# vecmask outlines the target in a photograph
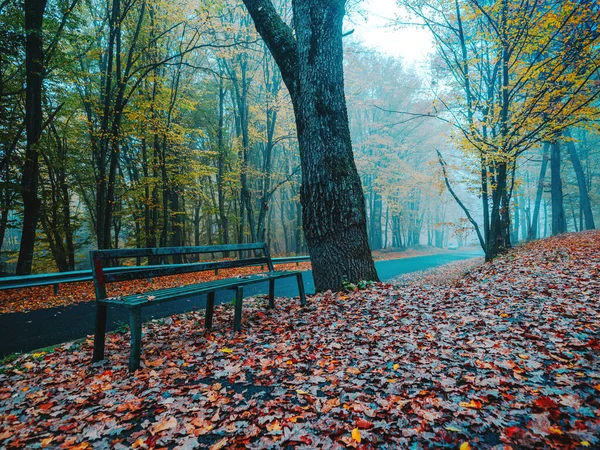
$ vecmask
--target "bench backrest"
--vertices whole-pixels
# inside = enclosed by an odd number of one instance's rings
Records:
[[[250,244],[238,244],[207,246],[174,247],[96,250],[90,251],[93,278],[97,299],[106,297],[106,284],[116,282],[173,275],[219,269],[223,269],[261,265],[267,265],[270,271],[275,271],[267,243],[252,243]],[[239,259],[169,264],[167,259],[175,257],[179,259],[189,255],[199,255],[211,253],[233,253],[238,255]],[[141,266],[106,267],[108,262],[126,258],[148,258],[148,265]],[[163,264],[150,264],[150,260],[160,260]],[[251,252],[255,255],[251,257],[243,257]]]

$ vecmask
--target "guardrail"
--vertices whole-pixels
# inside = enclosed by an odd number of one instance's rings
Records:
[[[53,285],[55,294],[58,294],[60,284],[65,284],[88,281],[92,281],[92,270],[81,270],[77,271],[18,276],[4,277],[0,277],[0,291],[4,290]],[[310,261],[310,256],[295,256],[291,257],[272,258],[273,263],[277,265],[282,264],[306,262]],[[143,270],[148,270],[150,266],[131,266],[130,271]],[[121,270],[124,268],[109,268],[103,269],[107,274],[114,270]],[[218,274],[218,269],[216,269],[214,274]]]

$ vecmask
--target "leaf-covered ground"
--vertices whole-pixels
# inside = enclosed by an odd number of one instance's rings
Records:
[[[388,282],[399,287],[404,287],[416,284],[426,287],[446,284],[458,281],[465,276],[476,267],[484,263],[484,257],[471,258],[450,263],[437,267],[433,268],[401,275]]]
[[[361,292],[316,295],[303,312],[297,299],[279,299],[276,311],[265,311],[263,299],[246,302],[243,333],[231,337],[232,311],[221,306],[216,312],[216,329],[205,335],[201,311],[154,322],[144,327],[144,367],[133,375],[127,374],[128,334],[114,334],[109,340],[107,361],[90,365],[91,340],[80,345],[66,344],[47,354],[25,355],[5,365],[0,376],[0,447],[97,448],[344,448],[600,448],[600,233],[589,231],[530,244],[473,271],[465,278],[447,285],[411,283],[399,288],[381,283]]]
[[[59,295],[54,295],[53,286],[42,286],[29,288],[0,291],[0,314],[29,311],[60,306],[65,306],[83,302],[95,301],[93,283],[89,281],[59,285]],[[108,294],[112,296],[122,296],[195,283],[199,283],[236,276],[244,276],[265,271],[259,266],[252,266],[229,269],[221,269],[217,275],[212,271],[199,272],[165,277],[155,278],[150,281],[146,280],[139,280],[110,284],[108,288]],[[277,270],[311,270],[311,265],[308,261],[297,265],[294,263],[277,265]]]

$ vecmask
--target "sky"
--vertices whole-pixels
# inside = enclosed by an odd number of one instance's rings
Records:
[[[406,11],[398,7],[395,0],[363,0],[360,4],[363,14],[355,13],[351,16],[352,23],[346,24],[350,28],[354,28],[354,34],[356,38],[367,46],[378,50],[385,54],[403,58],[408,64],[418,66],[424,62],[428,53],[433,52],[433,43],[430,33],[425,29],[421,27],[400,28],[390,23],[399,16],[406,20]]]

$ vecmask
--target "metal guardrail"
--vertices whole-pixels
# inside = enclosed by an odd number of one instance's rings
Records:
[[[59,285],[78,282],[92,281],[92,270],[81,270],[79,271],[63,272],[31,275],[4,277],[0,277],[0,291],[4,290],[53,285],[55,294],[59,293]],[[272,258],[274,265],[291,263],[310,262],[310,256],[295,256],[291,257]],[[128,270],[134,271],[139,270],[146,270],[152,266],[131,266]],[[122,271],[124,267],[106,268],[104,272],[109,273],[116,270]],[[218,273],[218,268],[214,273]]]

